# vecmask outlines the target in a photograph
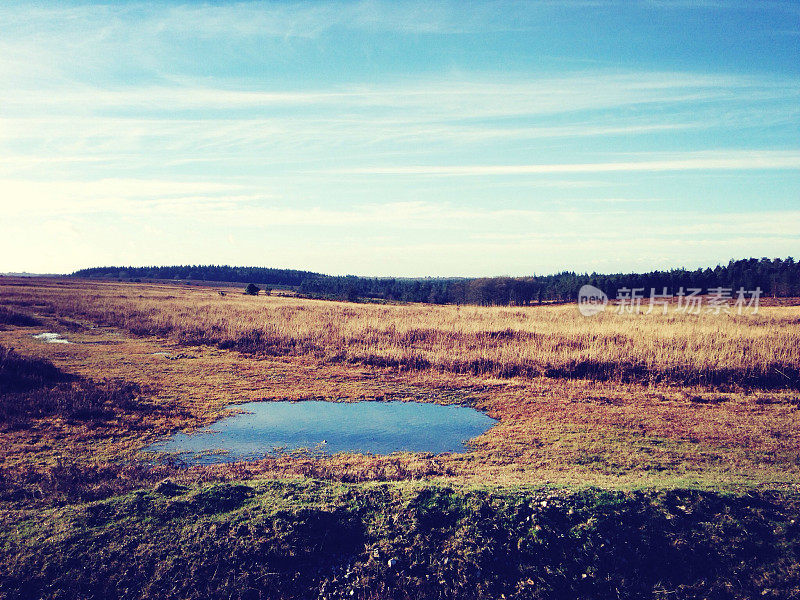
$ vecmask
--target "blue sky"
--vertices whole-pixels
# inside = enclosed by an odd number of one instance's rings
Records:
[[[522,275],[563,270],[624,271],[712,264],[746,256],[800,256],[800,2],[703,1],[385,2],[11,2],[0,4],[0,271],[67,272],[84,266],[204,263],[258,265],[366,275]]]

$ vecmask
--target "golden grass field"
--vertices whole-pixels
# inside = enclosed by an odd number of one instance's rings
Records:
[[[256,400],[321,399],[340,401],[398,399],[467,404],[485,411],[500,423],[475,440],[472,452],[445,455],[401,454],[386,457],[345,454],[331,456],[297,455],[268,458],[255,463],[189,468],[176,476],[192,479],[309,475],[349,481],[441,478],[482,483],[725,488],[794,488],[800,484],[800,383],[800,306],[763,306],[757,315],[669,314],[580,316],[575,305],[512,307],[353,304],[286,297],[250,297],[229,289],[182,285],[1,278],[0,305],[41,319],[39,327],[8,325],[0,333],[0,344],[26,355],[47,358],[62,370],[96,380],[110,379],[141,384],[154,410],[130,414],[119,410],[102,424],[56,418],[42,419],[26,430],[3,427],[0,463],[5,471],[61,469],[65,463],[97,467],[135,460],[142,447],[177,430],[189,431],[221,417],[229,404]],[[44,344],[31,336],[42,331],[62,331],[74,344]]]
[[[523,375],[585,376],[594,379],[664,380],[677,383],[750,384],[782,387],[793,381],[800,387],[800,310],[796,307],[763,307],[758,315],[681,314],[619,315],[609,311],[590,318],[581,316],[573,305],[514,308],[498,307],[357,304],[281,297],[255,297],[200,287],[93,283],[66,281],[50,285],[29,285],[8,289],[9,302],[42,307],[62,318],[78,318],[117,327],[138,335],[154,335],[185,343],[210,343],[268,355],[313,355],[325,361],[339,361],[409,368],[433,368],[451,372],[506,376]]]

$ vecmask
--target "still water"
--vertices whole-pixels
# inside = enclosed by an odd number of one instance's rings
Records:
[[[317,401],[295,402],[255,402],[236,405],[236,409],[247,411],[221,420],[192,434],[177,433],[167,440],[151,445],[147,451],[182,453],[181,458],[193,464],[204,464],[260,458],[278,448],[290,451],[302,448],[323,450],[327,453],[350,452],[381,454],[403,451],[440,453],[467,451],[466,441],[481,434],[497,421],[472,408],[413,402],[385,402],[367,401],[348,403]]]

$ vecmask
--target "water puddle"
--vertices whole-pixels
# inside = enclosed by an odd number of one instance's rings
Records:
[[[51,332],[46,332],[34,335],[33,336],[34,339],[40,340],[46,343],[52,343],[68,344],[73,343],[63,338],[60,334]]]
[[[321,450],[326,453],[349,452],[384,454],[401,451],[441,453],[466,451],[470,448],[464,443],[488,430],[497,421],[477,410],[462,406],[445,406],[429,403],[392,401],[388,402],[367,401],[350,403],[318,401],[295,402],[254,402],[234,406],[247,412],[228,417],[192,434],[177,433],[167,440],[152,445],[145,450],[153,452],[181,453],[181,458],[192,464],[207,464],[257,459],[277,451],[291,451],[303,448]]]

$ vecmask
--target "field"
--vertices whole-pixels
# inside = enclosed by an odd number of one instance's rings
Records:
[[[47,581],[76,586],[76,597],[137,596],[136,585],[148,587],[151,596],[192,597],[185,587],[193,569],[215,569],[207,594],[243,597],[439,597],[529,597],[667,597],[789,597],[800,592],[796,520],[800,483],[800,307],[789,301],[761,307],[758,315],[648,314],[580,316],[575,305],[501,307],[365,304],[244,295],[231,289],[190,285],[0,278],[0,347],[0,391],[0,453],[5,580],[10,597],[60,597]],[[470,452],[449,454],[327,455],[312,451],[273,455],[251,463],[184,467],[172,461],[152,465],[140,450],[175,431],[190,431],[221,418],[235,402],[286,400],[410,400],[472,406],[499,420],[497,425],[473,440]],[[106,573],[106,588],[71,564],[68,556],[102,570],[123,564],[125,552],[132,552],[135,573]],[[219,575],[223,552],[210,556],[205,546],[212,524],[222,545],[244,567]],[[645,565],[661,550],[675,568],[669,577]],[[44,332],[59,332],[72,344],[47,344],[32,336]],[[397,555],[398,568],[387,574],[385,558]],[[273,566],[255,566],[258,547]],[[86,554],[108,544],[106,560]],[[704,573],[691,565],[719,565]],[[186,559],[165,549],[180,546]]]

